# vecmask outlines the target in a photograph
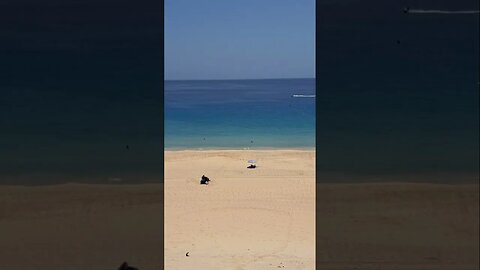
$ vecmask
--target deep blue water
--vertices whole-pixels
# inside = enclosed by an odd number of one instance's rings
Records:
[[[56,0],[41,2],[31,0],[7,1],[0,3],[0,142],[0,184],[45,184],[75,182],[111,183],[113,179],[128,183],[137,182],[160,182],[163,176],[162,157],[162,79],[163,22],[161,1],[142,0],[133,5],[127,1],[93,0]]]
[[[315,79],[271,79],[266,80],[170,81],[165,81],[165,147],[174,149],[189,148],[271,148],[301,148],[306,147],[313,148],[315,144],[315,98],[293,98],[292,94],[300,94],[315,95]]]
[[[478,181],[479,145],[479,14],[406,14],[401,10],[408,5],[412,9],[465,10],[479,10],[478,1],[465,0],[457,1],[406,0],[400,1],[372,1],[345,0],[341,1],[319,1],[317,37],[317,93],[318,119],[317,170],[320,180],[328,181],[330,174],[345,175],[344,180],[351,181],[357,176],[365,176],[371,180],[371,175],[387,178],[394,176],[403,181],[402,175],[425,175],[424,181],[437,182],[446,180],[431,175],[445,175],[449,182],[460,181],[460,175],[470,175],[470,180]]]
[[[0,122],[2,130],[0,144],[0,183],[17,184],[46,184],[68,182],[84,182],[109,183],[116,179],[122,179],[122,182],[159,182],[162,178],[162,147],[161,91],[145,87],[143,92],[130,91],[134,86],[123,86],[117,85],[115,91],[109,91],[102,87],[85,91],[66,91],[54,87],[33,89],[23,88],[4,90],[0,102]],[[72,85],[70,89],[88,87],[80,83],[76,86]]]

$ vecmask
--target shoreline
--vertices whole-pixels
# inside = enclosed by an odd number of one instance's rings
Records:
[[[245,148],[225,147],[226,148],[218,147],[211,147],[189,148],[185,148],[169,147],[171,148],[166,148],[165,147],[164,152],[168,152],[191,151],[316,151],[316,147],[262,147],[249,147]]]

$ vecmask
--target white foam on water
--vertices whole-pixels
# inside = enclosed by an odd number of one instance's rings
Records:
[[[412,9],[408,10],[408,13],[421,14],[478,14],[480,11],[478,10],[461,10],[457,11],[449,10],[431,10],[415,9]]]

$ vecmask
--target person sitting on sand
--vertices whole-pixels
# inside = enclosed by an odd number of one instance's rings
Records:
[[[247,167],[247,168],[252,169],[256,168],[256,165],[254,164],[252,164]]]
[[[211,181],[209,178],[204,175],[202,175],[200,182],[200,184],[203,184],[208,185],[209,183],[209,181]]]
[[[117,269],[120,270],[138,270],[138,268],[133,267],[128,265],[128,264],[129,263],[125,262]]]

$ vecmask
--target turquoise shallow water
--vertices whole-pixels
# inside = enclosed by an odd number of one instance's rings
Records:
[[[240,80],[196,81],[165,81],[165,149],[204,148],[311,148],[315,146],[315,98],[296,98],[291,95],[298,94],[315,95],[315,79],[272,79],[270,80]]]

